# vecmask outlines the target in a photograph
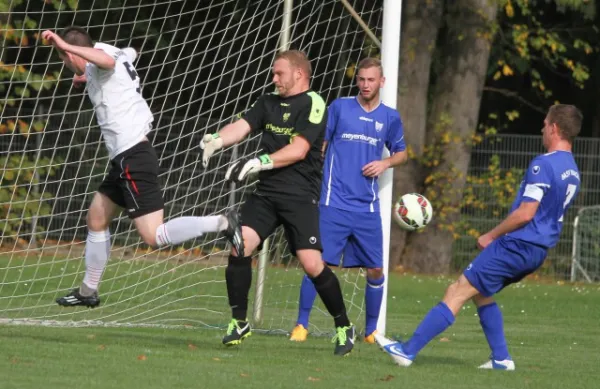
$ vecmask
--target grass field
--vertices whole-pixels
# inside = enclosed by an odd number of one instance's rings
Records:
[[[498,299],[504,313],[509,348],[517,365],[517,372],[478,371],[475,367],[486,360],[489,352],[472,305],[467,306],[453,327],[426,348],[409,369],[397,367],[375,346],[360,343],[348,358],[336,358],[332,355],[333,347],[328,337],[310,337],[305,344],[290,343],[284,336],[255,334],[237,348],[225,348],[219,343],[223,331],[193,328],[171,329],[147,328],[66,328],[0,325],[0,388],[141,388],[221,388],[228,387],[251,388],[365,388],[369,387],[444,388],[598,388],[600,384],[599,358],[600,340],[600,285],[545,284],[526,282],[508,288]],[[411,333],[421,318],[440,298],[449,280],[438,277],[418,277],[406,275],[391,275],[388,305],[388,334],[405,337]]]
[[[188,258],[162,257],[151,259],[141,256],[131,256],[126,259],[110,260],[104,273],[100,290],[102,305],[95,309],[65,309],[56,305],[55,299],[80,283],[83,276],[84,261],[77,258],[67,260],[60,256],[44,256],[12,257],[0,254],[0,321],[24,319],[65,323],[100,322],[110,325],[114,323],[134,325],[216,327],[226,326],[229,319],[230,312],[227,302],[224,272],[227,256],[212,255],[210,260],[196,260]],[[261,328],[279,333],[293,326],[297,309],[299,286],[304,274],[295,261],[287,266],[268,266],[264,283],[263,318]],[[356,321],[364,313],[362,307],[364,280],[363,273],[351,269],[340,275],[350,317]],[[331,319],[319,303],[311,318],[312,329],[320,332],[331,331]],[[252,315],[254,287],[250,295],[250,315]]]

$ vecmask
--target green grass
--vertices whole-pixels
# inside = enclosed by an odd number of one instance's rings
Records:
[[[0,388],[141,388],[221,388],[225,387],[254,388],[366,388],[370,387],[409,388],[597,388],[600,384],[600,373],[597,368],[600,345],[600,287],[596,285],[577,286],[526,282],[506,289],[498,298],[504,314],[509,348],[517,365],[517,372],[478,371],[475,367],[486,360],[489,353],[472,304],[465,307],[454,326],[424,349],[413,365],[407,369],[395,366],[387,356],[372,345],[359,344],[348,358],[334,358],[332,345],[327,337],[310,337],[306,343],[295,344],[280,336],[255,333],[237,348],[225,348],[219,343],[223,331],[198,328],[167,329],[155,328],[62,328],[31,326],[0,326]],[[441,277],[435,278],[391,275],[388,305],[388,333],[405,337],[411,333],[422,317],[440,298],[449,280]]]

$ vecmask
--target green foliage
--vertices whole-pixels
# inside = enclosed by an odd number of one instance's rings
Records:
[[[467,176],[467,184],[464,191],[461,205],[463,213],[471,215],[481,215],[481,218],[490,220],[502,218],[507,215],[518,188],[519,183],[523,174],[522,169],[510,168],[512,169],[502,169],[500,165],[500,158],[497,154],[490,157],[488,168],[484,172],[478,175],[471,175]],[[461,219],[457,228],[463,233],[476,238],[487,231],[481,231],[479,227]]]
[[[23,0],[0,0],[0,12],[5,13],[9,13],[11,10],[20,5],[25,1]]]
[[[409,146],[408,153],[410,158],[416,161],[425,172],[424,186],[423,193],[431,202],[433,207],[436,211],[436,228],[452,233],[453,237],[457,239],[466,234],[472,236],[477,237],[484,232],[464,219],[458,220],[458,215],[463,211],[471,212],[476,211],[481,214],[498,217],[506,213],[513,199],[521,174],[517,169],[502,169],[500,165],[500,159],[496,154],[490,158],[488,168],[484,173],[477,175],[467,175],[455,167],[452,161],[444,160],[445,151],[450,144],[473,146],[479,144],[486,139],[490,141],[494,141],[495,128],[488,128],[484,134],[475,134],[469,137],[459,136],[452,129],[452,118],[443,114],[433,130],[433,137],[434,141],[424,146],[421,154],[417,154]],[[456,181],[465,180],[466,187],[456,185]],[[457,203],[456,198],[462,199]]]
[[[22,65],[36,62],[23,60],[32,54],[39,40],[39,23],[29,16],[36,13],[13,12],[10,18],[0,19],[0,38],[5,42],[5,48],[0,66],[0,91],[4,93],[0,101],[0,109],[4,114],[0,121],[0,135],[4,135],[3,139],[8,139],[10,135],[27,137],[32,133],[40,133],[47,127],[46,119],[36,119],[31,115],[20,116],[12,112],[33,112],[37,99],[52,92],[56,86],[59,74],[46,72],[46,66],[40,67],[37,71],[33,65]],[[49,159],[23,149],[18,153],[4,153],[0,158],[1,173],[0,178],[0,230],[4,236],[15,236],[20,232],[32,230],[31,220],[51,213],[51,207],[46,200],[54,197],[48,192],[42,192],[41,180],[56,174],[56,165],[60,163],[60,158]],[[21,0],[0,0],[0,12],[20,11],[28,3]],[[60,1],[51,1],[52,5],[57,9],[63,8]],[[37,223],[35,231],[41,231],[42,227]],[[17,62],[12,64],[5,63],[6,60]]]
[[[38,73],[20,64],[7,64],[0,60],[0,91],[6,92],[5,98],[0,99],[0,111],[4,111],[6,106],[14,108],[18,102],[25,108],[36,98],[41,96],[44,92],[52,90],[57,84],[58,76],[57,71],[51,74],[43,73]],[[38,27],[38,22],[26,16],[22,19],[15,19],[8,23],[0,23],[0,37],[7,46],[7,50],[27,50],[30,45],[38,41],[39,33],[35,32]],[[0,122],[0,134],[16,131],[27,136],[31,130],[39,132],[45,128],[45,122],[26,123],[22,120],[18,120],[18,126],[12,119],[5,119]],[[0,10],[9,11],[20,5],[21,1],[10,1],[0,0]]]
[[[583,89],[590,76],[588,58],[595,50],[591,40],[597,39],[596,32],[589,22],[595,15],[595,3],[587,0],[557,0],[553,2],[545,2],[526,0],[501,0],[500,5],[502,10],[498,20],[500,31],[492,48],[492,54],[488,72],[493,82],[503,78],[524,77],[543,100],[549,100],[553,95],[553,90],[549,83],[559,75],[574,83],[577,87]],[[548,16],[555,13],[562,14],[568,13],[558,25],[556,21],[557,17]],[[587,20],[588,24],[582,24]]]
[[[0,229],[4,236],[15,236],[25,228],[30,230],[32,226],[24,226],[24,221],[29,221],[37,217],[51,214],[51,207],[45,200],[54,197],[48,192],[39,192],[38,187],[41,181],[56,174],[56,165],[62,162],[54,158],[54,166],[49,158],[36,159],[23,155],[0,156],[0,164],[3,168],[0,178]],[[37,232],[44,231],[39,224],[35,226]]]
[[[46,1],[47,3],[51,3],[52,5],[56,10],[63,11],[70,9],[76,10],[78,7],[79,0],[68,0],[64,1],[58,0],[52,0],[50,1]]]

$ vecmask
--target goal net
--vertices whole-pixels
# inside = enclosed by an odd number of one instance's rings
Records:
[[[574,222],[573,237],[573,252],[571,268],[571,281],[600,282],[600,206],[581,207]]]
[[[236,114],[247,109],[260,94],[272,91],[270,65],[281,44],[284,15],[284,2],[269,0],[173,0],[19,1],[3,2],[0,36],[3,41],[0,57],[0,87],[5,97],[0,100],[0,250],[0,317],[2,321],[66,325],[87,325],[224,326],[230,318],[224,275],[229,247],[221,235],[211,234],[178,247],[153,250],[142,243],[129,219],[120,215],[111,226],[112,252],[99,289],[103,304],[94,310],[58,308],[54,300],[81,283],[85,267],[83,256],[88,205],[110,164],[86,91],[72,87],[72,73],[62,66],[55,50],[41,43],[41,32],[46,29],[59,30],[71,24],[87,27],[94,39],[120,47],[135,47],[139,54],[135,64],[141,79],[142,93],[154,113],[154,130],[150,135],[159,157],[167,220],[175,216],[217,214],[238,206],[252,189],[252,184],[234,189],[224,179],[225,168],[235,152],[238,157],[257,153],[257,136],[214,156],[208,169],[201,168],[199,139],[234,120]],[[380,52],[339,0],[294,0],[289,48],[307,51],[315,71],[311,87],[330,102],[335,98],[353,94],[353,65],[366,56]],[[258,328],[271,331],[289,331],[295,323],[300,283],[303,275],[296,259],[290,255],[280,230],[269,239],[269,250],[262,253],[266,265],[259,304],[253,303],[258,278],[254,275],[249,315],[256,318]],[[353,271],[338,271],[350,316],[361,328],[363,321],[364,273]],[[348,1],[376,36],[381,37],[382,1],[354,0]],[[311,318],[311,331],[330,331],[332,321],[318,300]]]

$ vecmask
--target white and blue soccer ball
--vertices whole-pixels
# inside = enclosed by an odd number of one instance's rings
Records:
[[[433,212],[430,201],[423,195],[416,193],[409,193],[402,196],[395,202],[393,210],[393,217],[396,222],[403,230],[410,231],[415,231],[423,228],[432,220]]]

